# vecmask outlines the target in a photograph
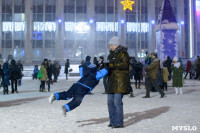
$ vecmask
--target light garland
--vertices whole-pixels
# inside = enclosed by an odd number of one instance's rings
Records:
[[[65,31],[81,33],[86,33],[88,32],[90,28],[87,23],[88,22],[77,22],[79,23],[71,22],[65,22]],[[17,31],[17,32],[21,31],[25,31],[25,22],[3,22],[2,27],[3,32],[13,31]],[[56,29],[56,23],[54,22],[34,22],[33,25],[33,31],[54,31],[55,33]],[[115,22],[115,29],[114,26],[114,22],[96,22],[96,31],[101,32],[109,31],[112,32],[117,32],[118,30],[118,22]],[[128,22],[127,23],[127,32],[140,32],[140,23]],[[141,32],[144,33],[149,32],[149,23],[141,23]]]
[[[25,31],[25,22],[3,22],[2,24],[3,32],[16,31],[17,32],[21,31]]]
[[[87,23],[88,22],[76,22],[78,23],[72,22],[65,22],[65,31],[73,32],[82,33],[87,33],[88,32],[90,28]]]
[[[127,32],[140,32],[145,33],[149,32],[149,23],[141,23],[141,32],[140,29],[140,23],[128,22],[127,23]]]
[[[54,31],[55,33],[56,29],[56,23],[54,22],[34,22],[33,26],[34,25],[33,31],[51,31],[49,32]]]

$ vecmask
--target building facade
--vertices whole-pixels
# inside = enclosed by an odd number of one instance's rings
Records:
[[[97,57],[102,56],[107,57],[109,50],[108,41],[112,36],[117,35],[121,38],[121,43],[128,47],[129,54],[141,60],[144,58],[146,51],[155,51],[155,31],[154,29],[163,0],[134,0],[133,9],[124,11],[121,2],[122,0],[0,0],[0,48],[1,58],[7,58],[10,54],[17,60],[21,60],[28,65],[40,62],[45,58],[54,59],[62,61],[69,58],[71,62],[78,63],[88,55]],[[183,58],[190,58],[200,53],[200,41],[198,37],[200,34],[199,20],[200,12],[200,0],[170,0],[180,28],[178,35],[179,35],[178,48],[179,46],[179,56]]]

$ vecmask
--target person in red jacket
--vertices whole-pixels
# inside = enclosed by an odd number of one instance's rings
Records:
[[[191,61],[189,60],[187,60],[186,69],[186,73],[184,78],[185,80],[189,72],[190,76],[190,79],[192,79],[191,66]]]

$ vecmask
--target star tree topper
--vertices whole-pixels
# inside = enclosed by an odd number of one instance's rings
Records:
[[[121,1],[121,4],[125,5],[124,6],[123,10],[130,9],[132,12],[132,4],[136,3],[134,1],[126,0],[125,1]]]

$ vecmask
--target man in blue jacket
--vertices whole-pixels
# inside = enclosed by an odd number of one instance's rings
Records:
[[[79,67],[80,71],[81,69],[80,73],[81,77],[79,81],[71,86],[68,91],[65,91],[57,93],[52,94],[49,98],[49,102],[52,104],[54,100],[67,100],[73,98],[71,101],[63,106],[62,105],[63,115],[66,116],[66,112],[68,112],[74,109],[80,105],[85,95],[91,92],[99,82],[99,80],[105,76],[108,72],[106,68],[103,69],[99,71],[97,71],[97,69],[96,65],[92,64],[86,64],[86,63]]]

